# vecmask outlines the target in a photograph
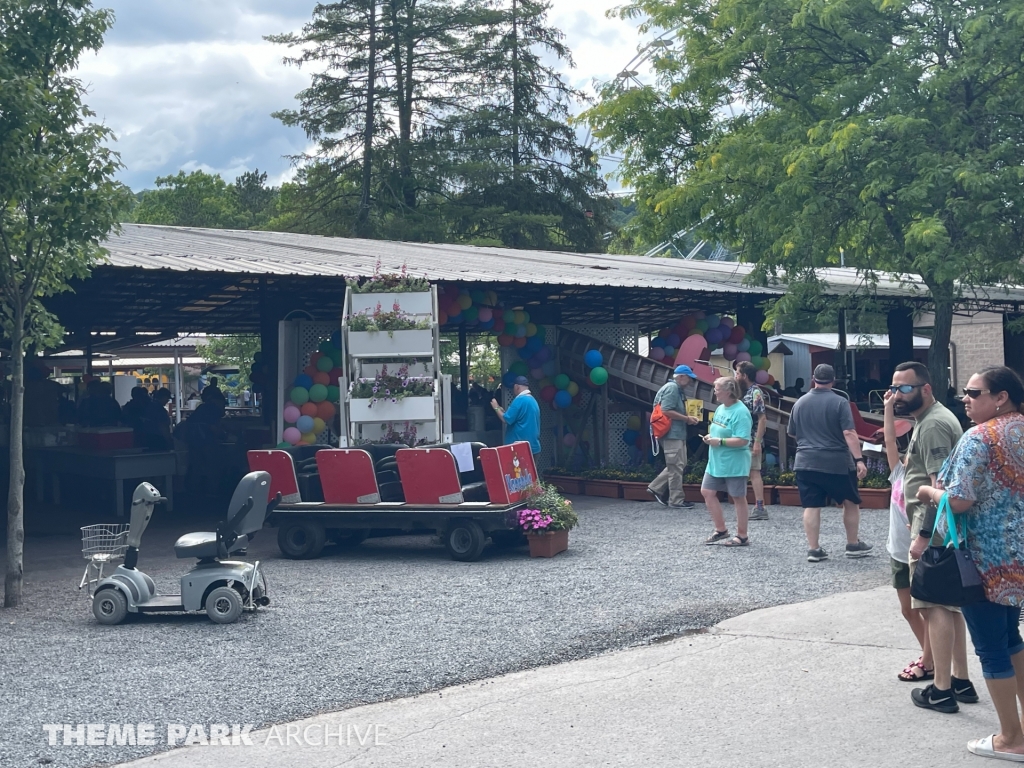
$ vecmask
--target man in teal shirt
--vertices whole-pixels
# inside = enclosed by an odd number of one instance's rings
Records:
[[[492,399],[492,406],[500,418],[504,420],[507,426],[505,444],[510,444],[519,441],[525,441],[529,443],[533,454],[538,455],[541,450],[540,439],[540,410],[538,404],[530,392],[528,379],[524,376],[518,376],[515,380],[513,387],[514,398],[507,410],[502,409],[496,399]]]

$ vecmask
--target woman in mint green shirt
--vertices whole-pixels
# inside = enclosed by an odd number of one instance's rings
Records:
[[[749,439],[752,432],[752,415],[742,402],[739,386],[733,378],[723,377],[716,380],[714,385],[715,397],[719,404],[714,412],[708,434],[702,439],[709,447],[709,459],[701,490],[715,526],[713,534],[705,540],[705,544],[715,544],[721,542],[730,547],[748,546],[748,507],[746,491],[751,462]],[[731,538],[725,523],[723,508],[717,497],[720,491],[726,491],[735,507],[737,519],[737,534]]]

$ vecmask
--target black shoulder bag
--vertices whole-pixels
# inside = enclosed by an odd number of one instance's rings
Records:
[[[911,584],[911,596],[919,600],[947,606],[960,606],[987,600],[979,572],[966,545],[966,519],[964,523],[964,537],[959,540],[955,519],[948,501],[948,493],[941,498],[939,513],[945,512],[947,524],[946,546],[929,546],[916,565]]]

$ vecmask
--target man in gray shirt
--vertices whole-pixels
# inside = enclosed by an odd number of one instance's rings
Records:
[[[843,504],[843,518],[847,536],[846,557],[857,558],[866,556],[873,547],[859,540],[860,499],[856,481],[866,476],[866,465],[861,453],[860,439],[856,432],[849,401],[833,391],[835,376],[833,367],[822,363],[814,369],[811,390],[793,405],[787,432],[797,440],[795,465],[796,479],[804,511],[804,526],[808,544],[808,562],[820,562],[829,556],[819,543],[821,509],[829,499]]]
[[[698,423],[698,419],[687,415],[686,410],[684,389],[696,380],[691,368],[685,365],[675,367],[673,380],[666,383],[655,396],[654,405],[660,404],[663,412],[673,421],[668,434],[660,440],[667,467],[649,484],[647,491],[660,503],[675,508],[691,508],[694,504],[685,500],[683,485],[684,472],[687,461],[686,439],[687,435],[687,425]]]

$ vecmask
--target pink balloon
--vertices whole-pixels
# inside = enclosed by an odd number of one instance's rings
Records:
[[[283,411],[283,418],[286,423],[291,423],[293,424],[297,422],[301,415],[300,409],[293,404],[290,404],[285,407]]]
[[[736,344],[728,342],[723,345],[723,353],[726,359],[730,360],[734,359],[738,351]]]
[[[730,329],[734,327],[735,321],[730,317],[726,316],[721,318],[721,324],[725,326]]]
[[[530,370],[530,373],[533,378],[538,381],[544,378],[545,375],[543,369],[538,367]]]
[[[492,319],[493,315],[493,311],[491,307],[484,306],[479,309],[478,317],[481,322],[486,322]]]
[[[652,347],[650,353],[650,357],[656,361],[660,361],[664,359],[666,355],[664,348],[660,347]]]
[[[573,447],[576,443],[576,436],[570,432],[563,437],[563,444],[568,447]]]
[[[738,361],[745,361],[749,362],[751,359],[751,355],[747,352],[738,352],[735,358],[737,362]]]
[[[769,375],[766,370],[758,370],[755,377],[756,383],[763,385],[768,383],[768,379]]]
[[[298,444],[302,439],[302,433],[295,427],[289,427],[283,431],[283,439],[292,445]]]

